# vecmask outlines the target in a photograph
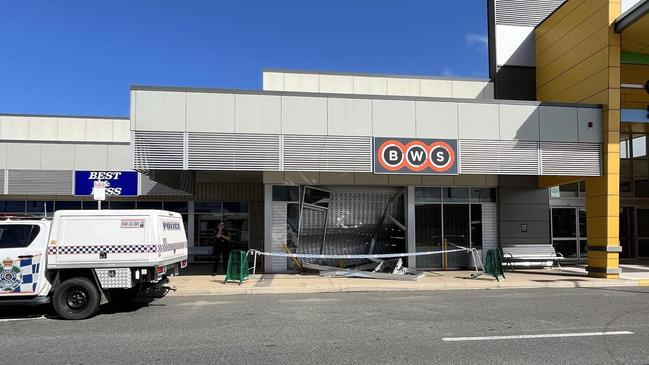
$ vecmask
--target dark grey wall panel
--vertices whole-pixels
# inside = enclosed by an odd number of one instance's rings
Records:
[[[538,188],[538,177],[532,176],[500,176],[498,201],[499,213],[499,241],[501,245],[516,244],[550,244],[549,200],[549,193],[547,188]],[[527,224],[527,232],[521,232],[521,224]]]
[[[510,66],[501,66],[496,72],[494,79],[494,91],[496,99],[519,100],[536,100],[536,76],[534,67]]]

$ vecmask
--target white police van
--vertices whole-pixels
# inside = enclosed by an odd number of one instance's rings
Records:
[[[178,274],[179,270],[187,265],[187,242],[181,214],[158,210],[77,210],[55,212],[52,220],[42,219],[7,219],[0,222],[0,304],[34,304],[51,302],[56,312],[64,319],[85,319],[95,314],[101,304],[130,298],[142,290],[155,294],[166,293],[165,285],[169,276]]]

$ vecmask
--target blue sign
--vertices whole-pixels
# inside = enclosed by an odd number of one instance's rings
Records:
[[[93,186],[95,181],[102,181],[106,182],[106,196],[138,196],[138,173],[134,171],[75,171],[74,190],[74,195],[83,196],[87,196],[92,195]]]

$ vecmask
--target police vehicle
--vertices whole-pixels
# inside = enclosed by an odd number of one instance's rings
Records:
[[[163,296],[168,290],[168,276],[177,275],[187,264],[187,241],[181,215],[173,212],[157,210],[79,210],[75,211],[56,211],[52,219],[24,219],[8,218],[0,222],[0,304],[28,304],[51,303],[58,315],[65,319],[84,319],[94,315],[102,304],[112,301],[127,300],[143,291],[153,296]]]

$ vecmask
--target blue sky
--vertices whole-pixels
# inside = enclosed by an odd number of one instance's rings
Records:
[[[286,1],[242,0],[217,1],[199,0],[132,0],[88,1],[77,0],[5,1],[0,3],[0,113],[61,114],[127,116],[129,111],[129,87],[134,84],[147,85],[260,89],[262,69],[266,68],[446,76],[487,77],[486,16],[486,0],[366,0]]]

